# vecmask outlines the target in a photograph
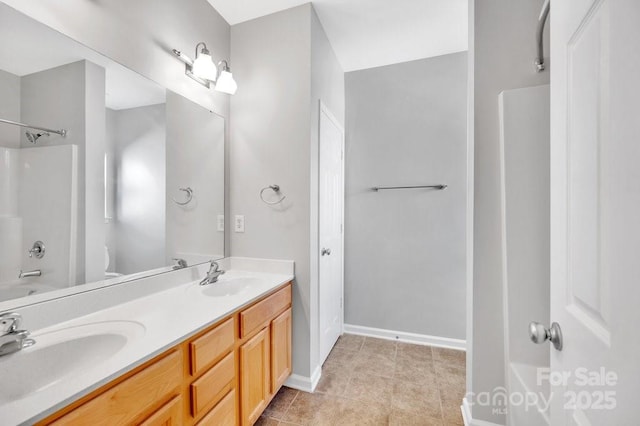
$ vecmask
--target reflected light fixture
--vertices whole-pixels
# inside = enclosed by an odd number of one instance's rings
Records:
[[[237,89],[237,84],[234,79],[227,61],[223,60],[219,62],[218,66],[223,66],[220,71],[220,74],[218,78],[216,83],[215,90],[221,92],[226,93],[232,95],[236,93]]]
[[[212,83],[215,83],[215,90],[221,92],[233,95],[237,89],[237,85],[234,79],[227,61],[223,60],[218,63],[217,68],[206,45],[204,42],[199,42],[196,46],[196,55],[194,61],[180,51],[173,49],[173,53],[185,64],[185,74],[205,87],[210,88]]]

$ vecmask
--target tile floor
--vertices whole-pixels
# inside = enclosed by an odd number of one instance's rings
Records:
[[[324,365],[322,376],[315,393],[311,394],[283,387],[255,425],[397,425],[408,426],[431,425],[463,425],[460,407],[465,391],[465,352],[409,344],[345,334],[338,341]]]

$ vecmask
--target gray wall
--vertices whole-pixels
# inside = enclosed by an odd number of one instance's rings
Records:
[[[84,0],[34,0],[27,2],[20,0],[0,0],[8,5],[95,50],[169,89],[225,117],[229,117],[230,96],[207,89],[184,75],[184,66],[172,53],[173,47],[193,56],[196,43],[205,40],[215,60],[228,59],[230,55],[230,26],[214,8],[205,0],[175,1],[135,0],[88,1]],[[235,76],[238,69],[232,61],[231,66]],[[229,206],[228,190],[226,191],[225,207]],[[227,166],[225,177],[228,181],[229,170]],[[229,135],[227,130],[225,141],[229,142]],[[228,232],[226,236],[228,247]]]
[[[133,2],[128,0],[95,1],[77,0],[61,0],[53,2],[46,0],[35,0],[27,2],[20,0],[1,0],[6,4],[97,51],[170,89],[223,115],[228,116],[229,96],[205,88],[184,75],[184,66],[170,51],[175,48],[193,56],[198,41],[205,41],[215,60],[229,58],[229,25],[206,0],[172,1],[138,0]]]
[[[469,333],[473,340],[468,356],[471,361],[468,380],[468,390],[475,393],[492,390],[497,387],[504,386],[504,345],[502,305],[502,246],[500,202],[500,176],[498,94],[507,89],[540,85],[549,83],[549,72],[536,73],[533,64],[536,53],[534,34],[538,16],[544,0],[526,1],[501,0],[485,1],[471,0],[469,6],[472,30],[469,47],[474,57],[471,72],[474,80],[473,107],[474,121],[473,140],[475,155],[474,170],[474,209],[472,315]],[[505,421],[504,415],[493,415],[491,407],[477,405],[472,407],[472,415],[474,419],[501,423]],[[548,54],[548,30],[545,39]]]
[[[224,213],[224,141],[225,123],[224,119],[195,103],[179,95],[168,91],[166,103],[167,116],[166,165],[166,205],[162,207],[166,212],[166,251],[164,252],[166,264],[172,264],[171,258],[183,258],[190,264],[207,261],[213,258],[223,257],[224,245],[223,233],[217,231],[217,216]],[[185,193],[178,190],[181,186],[193,188],[193,200],[187,206],[177,206],[171,198],[184,199]]]
[[[4,71],[0,69],[0,118],[15,121],[20,121],[20,77]],[[0,123],[0,146],[10,148],[19,148],[20,144],[20,134],[22,129],[16,126]]]
[[[346,73],[347,134],[346,167],[345,288],[345,322],[349,324],[456,339],[465,339],[465,276],[466,156],[466,104],[467,54],[463,52],[366,70]],[[417,190],[374,192],[370,187],[433,184],[448,184],[446,191]]]
[[[291,259],[295,261],[296,277],[293,293],[293,361],[295,374],[308,378],[318,366],[317,301],[317,216],[318,144],[317,140],[318,100],[322,99],[341,120],[343,115],[344,84],[342,71],[310,4],[305,5],[233,26],[231,32],[232,59],[235,77],[240,87],[230,104],[232,112],[230,158],[231,180],[231,215],[245,214],[245,233],[231,233],[231,255]],[[271,184],[279,184],[287,200],[276,206],[269,206],[261,202],[258,196],[260,189]]]
[[[114,217],[115,245],[110,255],[117,268],[109,268],[119,273],[129,274],[165,266],[165,163],[166,129],[165,104],[154,105],[115,111],[109,111],[113,128],[115,172],[115,213]]]
[[[105,246],[108,248],[110,257],[109,264],[106,270],[109,272],[113,272],[117,271],[117,252],[116,254],[117,242],[115,217],[116,211],[116,186],[117,172],[116,149],[116,133],[117,111],[106,107],[105,112],[105,154],[107,158],[105,175],[106,179],[105,188],[106,192],[105,201],[105,214],[110,220],[105,223]]]
[[[230,187],[231,215],[245,215],[245,233],[236,233],[231,230],[231,252],[233,256],[291,259],[295,261],[296,280],[293,289],[293,372],[305,376],[311,375],[310,358],[310,345],[311,297],[309,265],[310,211],[309,197],[310,119],[310,85],[311,75],[310,52],[310,4],[236,25],[231,28],[231,45],[234,74],[240,88],[231,101]],[[279,184],[287,198],[281,206],[269,206],[262,203],[258,195],[261,188],[271,184]]]
[[[87,61],[80,61],[21,77],[21,120],[27,123],[36,123],[40,126],[52,128],[64,127],[67,131],[66,138],[53,134],[39,138],[36,146],[45,146],[74,144],[78,146],[78,210],[77,267],[76,282],[81,283],[103,279],[104,270],[103,249],[104,234],[103,211],[104,190],[103,179],[105,120],[104,104],[105,106],[104,69]],[[21,147],[33,147],[22,132],[21,137]]]
[[[84,160],[85,164],[85,205],[84,209],[85,221],[85,282],[92,282],[104,280],[104,243],[106,230],[104,226],[104,199],[105,194],[104,179],[104,161],[106,130],[105,97],[105,71],[102,67],[85,60],[85,118],[86,122],[85,135],[86,147]]]

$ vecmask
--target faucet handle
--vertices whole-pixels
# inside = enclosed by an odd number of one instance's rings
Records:
[[[210,272],[215,272],[222,271],[220,268],[220,266],[216,260],[212,259],[210,261]]]
[[[16,332],[22,322],[22,318],[20,314],[13,312],[5,313],[0,314],[0,324],[1,330],[4,334]]]
[[[176,265],[174,265],[173,269],[179,269],[186,268],[188,265],[185,259],[179,258],[172,258],[172,260],[176,262]]]
[[[30,258],[34,256],[34,254],[37,259],[42,259],[40,258],[44,257],[45,251],[45,246],[43,242],[38,240],[39,241],[34,242],[32,248],[28,250],[28,254]]]

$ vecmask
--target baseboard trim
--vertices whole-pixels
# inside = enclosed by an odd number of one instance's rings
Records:
[[[470,406],[468,401],[466,397],[465,397],[462,402],[461,410],[464,423],[465,426],[502,426],[502,425],[495,423],[481,420],[477,420],[472,418]]]
[[[344,332],[346,333],[397,341],[408,343],[446,348],[460,350],[466,350],[466,341],[464,340],[441,337],[404,332],[361,326],[348,324],[344,324]]]
[[[303,391],[309,393],[313,393],[320,379],[321,375],[321,367],[317,366],[314,370],[313,374],[309,377],[295,374],[292,374],[286,381],[284,385],[291,388]]]

